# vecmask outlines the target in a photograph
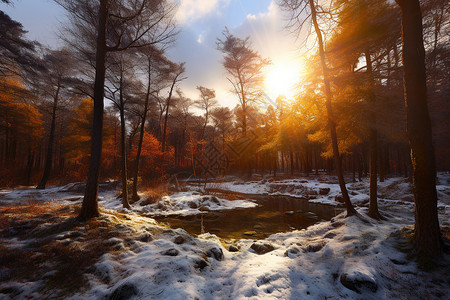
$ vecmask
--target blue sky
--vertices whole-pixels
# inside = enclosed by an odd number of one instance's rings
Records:
[[[297,47],[294,42],[295,38],[284,30],[283,16],[276,4],[270,0],[181,0],[177,16],[181,32],[175,46],[168,51],[169,58],[177,62],[186,62],[187,73],[188,79],[179,86],[187,96],[194,99],[198,97],[196,87],[200,85],[215,89],[219,102],[232,108],[237,102],[236,96],[229,92],[231,87],[226,79],[226,75],[221,65],[222,55],[216,48],[216,40],[224,29],[226,25],[233,34],[243,38],[250,35],[253,47],[263,56],[270,58],[276,64],[282,61],[287,61],[300,64]],[[24,25],[25,30],[29,31],[29,38],[54,47],[61,45],[57,35],[60,23],[65,21],[64,10],[52,1],[48,0],[15,0],[13,5],[0,4],[1,9],[13,18]],[[278,95],[269,95],[273,98]]]

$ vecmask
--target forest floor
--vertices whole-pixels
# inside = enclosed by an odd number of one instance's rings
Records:
[[[100,199],[101,217],[82,223],[75,219],[82,199],[83,183],[74,183],[63,186],[54,186],[41,191],[26,187],[0,191],[0,299],[276,299],[447,299],[450,288],[450,254],[445,252],[439,261],[431,261],[413,252],[409,241],[414,220],[411,184],[403,178],[390,178],[379,184],[379,204],[381,213],[387,220],[377,221],[367,217],[368,180],[347,184],[352,199],[361,217],[346,217],[344,212],[327,221],[321,221],[305,229],[273,234],[262,240],[247,239],[224,240],[209,232],[194,237],[182,229],[172,229],[155,221],[153,215],[187,215],[205,213],[215,210],[252,208],[257,204],[249,199],[224,199],[201,193],[193,187],[159,198],[147,193],[129,210],[121,209],[116,182],[105,182],[100,187]],[[338,185],[333,177],[322,174],[308,177],[256,177],[251,181],[228,177],[205,186],[210,193],[215,190],[264,195],[287,195],[304,198],[297,200],[323,203],[340,207]],[[438,208],[441,228],[445,237],[450,239],[450,174],[439,173],[437,187],[439,199]]]

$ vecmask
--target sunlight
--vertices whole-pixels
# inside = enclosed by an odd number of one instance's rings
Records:
[[[268,66],[267,69],[265,79],[265,85],[267,92],[270,97],[275,98],[281,95],[285,95],[288,99],[293,97],[295,94],[296,85],[300,78],[302,72],[302,68],[297,61],[293,60],[286,60],[274,61],[272,65]]]

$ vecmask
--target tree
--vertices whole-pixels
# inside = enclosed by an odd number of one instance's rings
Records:
[[[2,11],[0,11],[0,76],[22,75],[21,71],[36,68],[43,68],[35,57],[34,52],[38,42],[29,41],[25,37],[26,32],[23,28],[22,24],[12,19]]]
[[[231,129],[232,127],[232,114],[231,110],[227,107],[216,107],[211,111],[211,115],[215,130],[216,132],[216,129],[221,137],[222,150],[224,153],[225,149],[226,139],[227,135]],[[215,141],[213,137],[213,141],[215,144]]]
[[[80,2],[75,0],[54,0],[68,11],[72,19],[72,29],[68,32],[72,33],[72,40],[69,44],[86,56],[88,61],[95,63],[93,127],[92,131],[90,164],[82,208],[79,215],[79,220],[86,220],[99,215],[97,198],[102,148],[102,136],[104,99],[105,67],[107,53],[123,51],[132,48],[138,48],[162,42],[170,42],[176,33],[172,22],[174,10],[173,6],[164,1],[156,2],[148,0],[115,0],[111,1],[105,0]],[[80,44],[80,38],[86,42]]]
[[[411,149],[411,157],[413,168],[413,188],[415,200],[415,220],[414,239],[416,247],[427,254],[433,256],[437,256],[441,254],[442,243],[439,225],[437,209],[436,174],[434,153],[432,139],[431,123],[427,103],[427,91],[425,65],[425,51],[423,42],[422,17],[419,0],[395,0],[401,10],[403,50],[403,57],[404,93],[407,118],[407,133]]]
[[[227,28],[223,31],[224,39],[217,39],[217,49],[221,51],[224,55],[223,65],[230,77],[227,77],[228,81],[232,84],[234,93],[238,96],[240,105],[242,109],[242,118],[241,123],[243,136],[247,136],[247,107],[261,95],[261,88],[264,79],[262,72],[263,68],[271,63],[268,59],[264,59],[255,51],[250,48],[250,38],[241,39],[231,34]]]
[[[127,162],[126,137],[125,106],[133,96],[133,90],[138,90],[139,83],[130,79],[135,77],[133,57],[123,52],[121,52],[110,56],[111,63],[107,75],[108,84],[105,86],[106,90],[106,98],[111,100],[119,111],[121,132],[120,142],[121,154],[122,178],[122,201],[123,207],[129,209],[131,208],[128,200],[127,179]]]
[[[200,99],[198,99],[195,103],[196,107],[197,107],[205,111],[205,116],[204,114],[205,122],[202,129],[201,139],[204,139],[205,135],[205,131],[208,124],[210,114],[212,109],[218,105],[218,103],[216,99],[215,98],[215,91],[212,89],[207,88],[202,86],[197,86],[198,91],[199,89],[200,95]]]
[[[178,151],[178,155],[176,158],[179,166],[184,164],[186,156],[186,144],[189,137],[188,134],[188,129],[191,122],[190,122],[193,118],[192,114],[190,110],[194,103],[191,99],[186,97],[179,89],[177,92],[179,99],[174,116],[176,118],[178,127],[181,132],[181,140],[179,144]]]
[[[144,98],[143,105],[137,105],[134,111],[139,117],[141,121],[140,124],[138,145],[134,163],[133,175],[132,198],[133,203],[139,199],[137,189],[140,159],[147,117],[150,107],[150,100],[155,97],[155,94],[158,90],[158,84],[161,84],[164,78],[165,69],[169,63],[169,60],[164,56],[164,52],[152,46],[141,48],[138,54],[146,63],[143,71],[147,78],[146,89],[143,98]]]
[[[44,189],[49,178],[53,159],[53,148],[55,135],[57,111],[59,107],[60,98],[64,91],[68,86],[71,80],[70,76],[72,76],[74,64],[71,53],[66,49],[60,49],[62,50],[50,51],[44,55],[43,61],[46,63],[46,69],[44,72],[40,72],[40,80],[36,83],[39,85],[38,90],[41,90],[44,98],[50,98],[52,101],[52,107],[50,112],[51,120],[47,150],[43,174],[40,182],[36,188],[39,189]]]
[[[231,34],[227,28],[223,31],[224,39],[217,39],[217,49],[221,51],[224,55],[223,65],[230,77],[227,77],[228,81],[232,84],[234,93],[238,96],[240,108],[235,111],[238,113],[238,123],[240,123],[242,137],[241,138],[242,141],[248,139],[247,135],[248,127],[248,119],[250,106],[262,95],[262,86],[264,78],[262,72],[263,68],[271,63],[268,59],[264,59],[255,51],[251,49],[250,41],[249,37],[242,39]],[[244,169],[245,167],[250,177],[252,169],[247,151],[242,156]]]
[[[64,152],[64,158],[72,165],[74,170],[69,170],[67,171],[72,180],[85,177],[88,171],[89,163],[89,153],[91,142],[91,134],[93,118],[93,100],[89,98],[82,99],[74,99],[77,105],[70,113],[67,117],[68,119],[68,126],[62,141]],[[103,126],[103,130],[104,144],[111,147],[102,147],[102,161],[110,160],[111,156],[115,156],[115,145],[114,140],[116,140],[114,127],[120,127],[115,124],[117,121],[117,116],[114,116],[107,110],[105,114],[105,126]],[[109,151],[111,155],[104,155]]]
[[[291,19],[294,23],[298,22],[300,29],[310,17],[317,37],[319,55],[322,72],[324,88],[326,100],[326,108],[328,119],[328,126],[330,131],[333,155],[340,188],[346,208],[348,216],[356,214],[356,212],[350,200],[345,184],[342,168],[342,162],[339,150],[336,129],[337,120],[332,105],[332,95],[329,72],[326,61],[325,49],[323,35],[318,22],[316,4],[313,0],[282,0],[281,5],[291,13]],[[306,17],[302,13],[306,12]]]
[[[25,179],[24,183],[29,184],[31,167],[34,155],[34,151],[38,148],[38,142],[42,139],[43,133],[43,128],[42,115],[36,107],[23,101],[29,97],[29,92],[22,85],[18,78],[13,76],[5,78],[0,78],[0,83],[2,87],[0,91],[0,128],[1,132],[0,139],[1,151],[0,149],[1,177],[1,184],[13,183],[15,175],[12,171],[17,170],[17,165],[21,165],[21,161],[27,160],[26,173],[24,177],[21,169],[21,177]]]
[[[367,105],[365,105],[364,118],[368,121],[363,124],[368,129],[370,160],[369,158],[370,185],[369,216],[376,219],[382,218],[379,212],[377,203],[378,153],[379,148],[378,141],[379,132],[377,123],[380,98],[376,91],[380,89],[381,73],[388,68],[382,67],[381,63],[376,63],[388,55],[391,47],[396,45],[400,37],[398,29],[399,16],[392,6],[385,1],[364,1],[341,0],[334,3],[338,9],[339,29],[333,38],[330,44],[335,69],[341,69],[340,75],[341,90],[343,85],[348,89],[355,91],[359,90],[363,92],[362,96]],[[365,61],[365,68],[358,67],[358,62],[363,57]],[[357,70],[365,69],[364,75]],[[362,80],[355,77],[362,77]],[[355,97],[354,92],[351,97]]]
[[[167,125],[169,113],[169,109],[170,109],[173,92],[176,85],[178,83],[186,79],[188,77],[183,77],[183,75],[185,71],[184,63],[178,64],[172,63],[171,69],[169,73],[169,78],[171,79],[171,83],[168,95],[166,99],[165,106],[165,111],[163,128],[162,137],[162,152],[164,153],[166,150],[166,141]]]

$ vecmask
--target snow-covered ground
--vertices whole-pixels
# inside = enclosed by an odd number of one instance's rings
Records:
[[[411,256],[411,249],[404,236],[410,233],[414,219],[410,184],[402,178],[392,178],[379,185],[380,212],[387,217],[387,221],[376,221],[366,217],[368,186],[367,181],[348,184],[349,193],[364,221],[357,217],[344,218],[344,213],[328,221],[323,221],[304,230],[274,234],[264,240],[256,241],[248,239],[224,241],[209,233],[194,237],[183,230],[161,227],[153,219],[140,216],[151,211],[163,214],[181,214],[204,213],[209,210],[253,206],[254,202],[242,200],[237,202],[199,194],[192,191],[163,197],[158,203],[145,203],[145,198],[136,203],[132,211],[122,209],[115,189],[109,189],[106,184],[100,192],[103,216],[89,223],[75,223],[68,227],[55,225],[68,223],[71,215],[56,217],[80,205],[80,184],[50,188],[44,191],[24,188],[0,191],[1,212],[2,217],[0,253],[23,252],[23,260],[41,263],[28,266],[33,269],[33,275],[17,274],[11,266],[15,263],[0,259],[0,299],[54,298],[75,299],[316,299],[447,299],[450,288],[449,261],[446,255],[441,261],[442,266],[431,272],[421,271]],[[233,181],[220,184],[220,188],[250,194],[275,193],[306,197],[313,201],[336,205],[337,185],[331,177],[322,176],[313,179],[309,178],[250,182]],[[38,259],[46,255],[46,245],[52,245],[61,253],[82,253],[72,258],[83,268],[83,284],[71,289],[52,284],[55,272],[60,266],[58,256],[50,256],[49,260]],[[442,227],[450,227],[450,174],[438,174],[439,214]],[[98,244],[101,255],[89,265],[82,264],[82,254],[90,251],[93,246]],[[11,203],[30,204],[32,209],[23,211],[23,222],[17,221],[17,211],[11,208]],[[45,208],[53,213],[39,213],[39,206],[32,206],[51,199]],[[57,276],[72,276],[68,273]],[[219,188],[216,183],[210,187]]]

